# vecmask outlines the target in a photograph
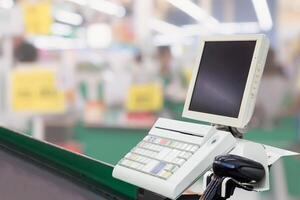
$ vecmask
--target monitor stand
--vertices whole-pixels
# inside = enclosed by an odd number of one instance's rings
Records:
[[[228,132],[229,132],[236,138],[242,139],[243,138],[243,134],[247,132],[247,128],[242,129],[234,127],[221,125],[216,124],[212,124],[212,126],[215,126],[217,130],[222,130]]]

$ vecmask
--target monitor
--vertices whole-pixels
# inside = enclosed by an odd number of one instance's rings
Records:
[[[253,112],[258,89],[269,47],[269,42],[266,36],[259,34],[254,35],[216,36],[201,39],[200,47],[200,55],[196,62],[189,88],[183,112],[183,117],[194,119],[215,124],[241,128],[245,127],[251,119]]]

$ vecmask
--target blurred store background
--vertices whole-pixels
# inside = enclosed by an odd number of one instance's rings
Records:
[[[0,125],[16,130],[80,153],[114,164],[134,145],[145,136],[155,120],[160,116],[176,119],[180,119],[187,88],[195,60],[199,53],[199,39],[204,35],[262,33],[267,34],[271,41],[271,46],[257,103],[257,108],[245,138],[255,141],[300,152],[300,0],[52,0],[0,0]],[[261,195],[256,195],[256,199],[300,199],[300,157],[286,159],[272,168],[272,190]]]

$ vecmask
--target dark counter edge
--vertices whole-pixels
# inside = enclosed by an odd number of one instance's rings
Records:
[[[113,166],[76,153],[71,152],[56,146],[33,138],[2,127],[0,127],[0,143],[1,143],[12,150],[27,157],[43,166],[50,168],[65,175],[76,179],[90,188],[96,191],[100,188],[106,187],[117,194],[123,195],[130,199],[137,199],[138,191],[137,187],[118,180],[112,177]]]

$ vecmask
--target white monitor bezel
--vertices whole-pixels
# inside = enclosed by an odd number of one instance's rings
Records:
[[[219,36],[215,36],[203,37],[200,42],[200,53],[198,58],[197,58],[189,86],[185,103],[182,115],[183,117],[210,123],[240,128],[244,128],[250,120],[252,114],[251,107],[255,106],[256,94],[254,98],[251,94],[254,80],[257,69],[261,63],[258,62],[262,57],[261,55],[265,53],[264,48],[264,41],[267,38],[262,34],[257,34],[253,35],[241,35]],[[210,41],[256,41],[256,44],[252,59],[250,68],[242,100],[239,114],[237,118],[206,113],[189,110],[189,106],[190,104],[197,75],[205,44],[205,43]],[[252,104],[254,100],[254,105]]]

